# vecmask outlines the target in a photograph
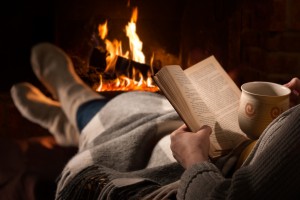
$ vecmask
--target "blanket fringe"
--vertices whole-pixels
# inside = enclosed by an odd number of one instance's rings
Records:
[[[57,196],[56,200],[91,200],[98,199],[129,200],[139,200],[143,197],[157,189],[161,187],[160,185],[150,180],[146,179],[141,179],[142,181],[135,183],[122,186],[116,185],[111,181],[116,179],[115,175],[113,179],[111,172],[106,170],[102,167],[93,165],[86,168],[77,174],[62,190]],[[122,175],[121,179],[125,177]],[[130,179],[132,178],[126,177]]]
[[[98,166],[91,166],[86,168],[77,174],[68,185],[66,185],[63,189],[58,195],[57,200],[66,200],[70,199],[75,200],[80,200],[82,199],[87,200],[94,199],[98,199],[98,197],[103,188],[108,184],[109,180],[108,175],[100,171]]]

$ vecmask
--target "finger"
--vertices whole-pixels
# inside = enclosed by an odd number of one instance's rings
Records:
[[[299,97],[300,95],[299,91],[300,92],[300,91],[296,90],[297,89],[293,89],[292,92],[296,97]]]
[[[171,133],[171,136],[174,136],[185,132],[189,132],[189,130],[187,126],[185,125],[187,124],[184,124],[182,125]]]
[[[197,132],[201,132],[208,133],[209,135],[213,132],[212,131],[211,127],[207,125],[203,125]]]
[[[294,78],[289,82],[283,85],[291,89],[292,90],[296,90],[298,93],[300,89],[300,80],[296,77]]]
[[[178,129],[180,130],[184,130],[188,129],[187,125],[185,124],[181,125]]]

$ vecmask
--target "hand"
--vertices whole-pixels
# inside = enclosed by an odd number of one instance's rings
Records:
[[[291,81],[283,85],[289,88],[290,90],[291,88],[291,94],[290,99],[291,105],[290,107],[294,106],[298,104],[299,104],[300,94],[300,82],[299,78],[295,77],[296,78],[291,79]]]
[[[208,156],[210,145],[210,141],[209,137],[212,131],[210,127],[208,126],[204,126],[198,131],[196,133],[190,132],[186,125],[183,125],[171,133],[171,146],[170,146],[173,153],[174,158],[186,169],[199,162],[203,162],[209,160]]]

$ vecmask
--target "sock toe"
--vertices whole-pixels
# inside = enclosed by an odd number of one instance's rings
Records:
[[[15,105],[23,117],[27,118],[30,121],[37,124],[46,129],[51,133],[52,133],[59,145],[66,146],[72,146],[78,144],[79,133],[77,131],[68,121],[60,106],[59,102],[53,100],[46,96],[37,88],[31,84],[26,82],[13,85],[11,89],[11,96]]]
[[[22,116],[35,123],[37,123],[45,127],[45,124],[41,118],[41,116],[44,116],[45,110],[54,109],[59,109],[59,103],[55,101],[54,101],[47,97],[37,88],[31,84],[26,82],[22,82],[24,83],[19,83],[12,86],[11,91],[10,89],[12,99],[14,103],[14,104],[22,115]]]

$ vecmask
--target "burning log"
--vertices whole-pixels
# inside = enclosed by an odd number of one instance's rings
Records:
[[[99,75],[99,81],[94,85],[95,90],[99,92],[104,91],[124,91],[141,90],[155,92],[158,90],[157,86],[153,85],[152,80],[152,75],[158,71],[156,67],[154,71],[149,65],[137,62],[118,55],[115,58],[115,65],[108,68],[106,65],[106,58],[107,54],[105,52],[101,52],[99,49],[95,48],[92,53],[90,59],[90,67],[94,67]]]
[[[147,77],[149,73],[149,71],[152,75],[158,71],[153,71],[153,70],[149,65],[136,62],[132,60],[119,56],[118,56],[116,64],[116,72],[118,73],[125,74],[129,77],[130,77],[134,76],[133,71],[136,70],[137,70],[142,73],[143,77]]]
[[[115,70],[108,71],[107,69],[106,60],[107,52],[103,52],[96,48],[94,48],[90,57],[90,61],[89,62],[90,66],[93,66],[98,72],[103,74],[107,78],[111,77],[112,78],[116,78],[117,76],[122,74],[131,77],[133,76],[132,72],[135,70],[141,72],[144,77],[148,77],[148,72],[150,71],[152,75],[156,73],[158,71],[158,67],[153,68],[149,65],[137,62],[126,58],[121,56],[117,56],[116,63],[114,67]]]

